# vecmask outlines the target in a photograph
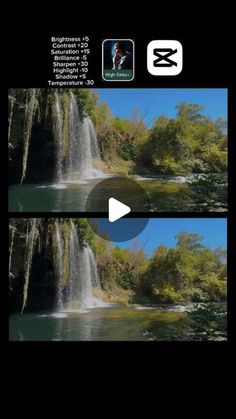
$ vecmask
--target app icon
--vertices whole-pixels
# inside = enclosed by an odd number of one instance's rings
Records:
[[[150,74],[157,76],[174,76],[180,74],[182,70],[183,66],[183,49],[182,45],[179,41],[173,40],[153,40],[148,44],[147,51],[147,68]]]
[[[102,44],[102,74],[103,80],[108,81],[132,81],[134,78],[134,41],[130,39],[105,39]]]

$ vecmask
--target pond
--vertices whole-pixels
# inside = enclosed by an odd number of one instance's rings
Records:
[[[56,184],[34,184],[12,185],[9,189],[9,211],[14,212],[19,212],[23,211],[32,212],[58,212],[63,211],[70,212],[84,212],[86,209],[86,201],[89,194],[93,188],[101,179],[92,179],[94,180],[75,182],[64,182]],[[198,210],[192,201],[189,195],[189,187],[188,182],[194,177],[190,175],[185,177],[181,176],[165,176],[153,178],[133,178],[146,192],[151,204],[150,211],[194,211]],[[134,193],[130,194],[123,190],[120,198],[124,197],[123,202],[132,208],[132,205],[136,203],[137,199]],[[94,212],[107,211],[107,208],[101,208],[101,200],[98,200],[97,205],[94,201]],[[205,205],[204,209],[206,212],[207,208]]]
[[[201,313],[197,324],[194,323],[189,312],[194,308],[194,305],[188,306],[130,306],[108,305],[104,307],[89,309],[78,311],[67,311],[49,314],[15,314],[10,316],[9,327],[9,339],[12,341],[171,341],[188,340],[192,341],[199,340],[213,340],[222,341],[226,340],[226,304],[214,304],[214,312],[209,312],[206,308],[206,314]],[[215,321],[218,317],[219,321]]]

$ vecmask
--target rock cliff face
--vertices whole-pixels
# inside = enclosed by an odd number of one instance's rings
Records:
[[[93,307],[97,306],[102,303],[95,295],[93,290],[100,290],[101,286],[97,268],[97,263],[93,252],[88,242],[84,240],[77,221],[76,225],[71,219],[49,219],[30,218],[28,219],[11,219],[9,232],[10,250],[9,268],[10,278],[10,310],[18,312],[30,311],[57,310],[57,311]]]
[[[85,178],[94,178],[102,173],[94,167],[94,160],[100,160],[100,153],[95,130],[92,122],[87,113],[83,111],[83,102],[78,103],[78,97],[67,89],[9,89],[9,118],[8,133],[9,155],[9,183],[36,183],[42,181],[58,181],[71,179],[75,177],[80,179]]]
[[[45,89],[9,89],[9,115],[8,136],[9,158],[9,183],[36,182],[40,180],[49,180],[53,178],[53,168],[55,163],[54,148],[54,144],[52,132],[52,124],[51,93]]]

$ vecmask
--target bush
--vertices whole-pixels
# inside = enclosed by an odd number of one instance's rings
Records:
[[[208,175],[204,175],[194,181],[194,182],[190,183],[190,197],[194,200],[196,204],[201,204],[203,203],[214,206],[216,202],[219,202],[226,207],[227,203],[227,185],[224,176],[210,174]]]
[[[133,272],[128,269],[124,269],[119,273],[117,277],[117,281],[120,286],[126,290],[131,289],[133,290],[136,289],[138,282],[138,276]]]
[[[181,294],[175,290],[175,288],[171,286],[167,285],[168,286],[164,286],[161,290],[157,289],[157,288],[153,290],[153,294],[156,296],[159,303],[173,304],[177,304],[183,302],[183,298]]]
[[[202,284],[202,288],[207,294],[208,301],[225,301],[227,298],[227,285],[226,281],[220,280],[219,280],[215,274],[210,274],[204,281]]]
[[[185,301],[198,302],[203,302],[207,301],[207,293],[205,292],[200,288],[194,287],[195,288],[191,288],[185,289],[187,290],[182,293],[182,296]]]
[[[227,317],[225,312],[226,308],[224,307],[221,308],[217,307],[213,304],[209,304],[206,306],[199,306],[195,308],[188,313],[188,318],[189,324],[194,333],[193,340],[222,340],[222,341],[227,339]]]

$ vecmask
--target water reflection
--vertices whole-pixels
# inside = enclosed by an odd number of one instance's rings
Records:
[[[127,308],[111,307],[96,309],[92,309],[82,313],[76,312],[64,313],[64,317],[52,314],[42,315],[27,314],[21,315],[14,315],[10,317],[10,340],[17,341],[126,341],[171,341],[188,340],[192,341],[205,340],[227,340],[226,313],[226,304],[215,304],[214,309],[220,318],[220,322],[211,322],[211,328],[209,334],[209,323],[208,312],[206,312],[206,316],[194,323],[188,310],[184,312],[165,309],[139,310],[132,308]],[[212,306],[209,305],[209,310],[214,313]]]
[[[39,211],[47,212],[48,211],[52,212],[67,211],[85,211],[86,200],[91,190],[97,182],[92,180],[91,182],[82,184],[74,183],[66,185],[60,185],[63,187],[58,189],[58,185],[15,185],[10,187],[9,192],[9,211],[19,212],[26,211],[30,211],[34,212]]]
[[[99,332],[101,325],[99,321],[96,322],[92,321],[91,316],[87,315],[80,314],[80,317],[71,314],[69,317],[57,319],[55,322],[55,326],[54,335],[52,340],[57,341],[91,341],[96,340],[99,335]]]
[[[85,212],[87,197],[94,186],[103,179],[95,179],[93,180],[83,181],[79,182],[75,181],[61,183],[53,185],[51,184],[14,185],[9,188],[9,211],[21,212],[22,211],[40,211],[44,212],[75,211]],[[151,210],[160,211],[200,211],[191,200],[189,194],[189,184],[190,178],[195,180],[196,174],[189,176],[165,176],[153,178],[137,178],[136,183],[140,185],[146,192],[151,203]],[[127,191],[124,191],[124,202],[130,199],[128,205],[132,207],[131,202],[137,202],[136,196],[127,196]],[[101,211],[99,201],[93,211]],[[228,177],[222,175],[226,182]],[[209,209],[204,205],[204,211]]]

